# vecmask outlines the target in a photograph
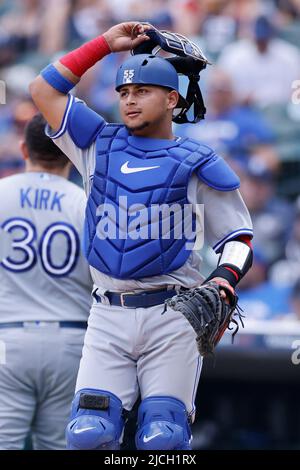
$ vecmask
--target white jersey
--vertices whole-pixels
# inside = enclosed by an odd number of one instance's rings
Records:
[[[202,237],[207,245],[213,247],[216,251],[227,241],[241,234],[247,234],[252,235],[252,224],[250,216],[238,190],[223,192],[215,190],[200,181],[196,175],[192,175],[188,187],[188,199],[190,204],[202,204],[204,208],[204,223],[200,219],[198,227],[203,227]],[[168,285],[190,287],[198,286],[204,279],[201,273],[201,251],[193,250],[190,256],[184,265],[175,271],[164,275],[147,277],[136,280],[132,279],[126,279],[122,280],[111,277],[91,267],[91,272],[95,286],[99,288],[99,293],[103,293],[107,290],[117,292],[158,288]],[[82,111],[82,101],[70,96],[61,128],[54,134],[48,126],[47,135],[52,138],[57,146],[66,154],[76,167],[82,176],[85,190],[88,197],[90,190],[90,183],[94,173],[96,154],[95,141],[85,148],[80,148],[75,142],[74,135],[77,129],[73,129],[69,117],[77,106],[81,106],[81,111],[76,113],[76,126],[79,126],[80,115]],[[82,115],[82,126],[87,132],[91,132],[87,127]]]
[[[0,296],[0,322],[33,321],[87,321],[91,302],[90,296],[92,285],[88,264],[81,253],[81,239],[86,201],[84,190],[62,177],[47,173],[28,172],[0,179]]]

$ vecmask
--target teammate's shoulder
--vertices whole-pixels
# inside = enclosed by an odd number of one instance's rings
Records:
[[[24,172],[0,178],[0,188],[8,187],[12,188],[15,187],[20,181],[20,183],[27,179],[25,171],[24,173],[22,173]]]
[[[77,220],[78,216],[83,217],[84,212],[87,200],[86,194],[82,187],[75,183],[69,180],[65,179],[63,181],[61,180],[59,185],[55,187],[55,190],[59,192],[59,194],[63,194],[64,210],[68,210],[69,217],[74,218]]]
[[[73,193],[76,197],[76,195],[79,197],[85,196],[85,192],[84,192],[83,188],[76,183],[68,179],[63,178],[63,186],[67,189],[69,193]]]

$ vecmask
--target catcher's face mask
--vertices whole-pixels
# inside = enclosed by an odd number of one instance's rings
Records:
[[[173,56],[165,59],[172,64],[178,74],[184,75],[189,78],[189,83],[186,98],[181,101],[173,116],[173,121],[179,124],[190,122],[191,123],[196,123],[203,119],[206,112],[201,92],[198,83],[200,79],[200,71],[204,69],[209,62],[199,47],[187,38],[179,34],[166,31],[160,31],[151,26],[151,28],[145,32],[150,39],[132,50],[132,55],[145,54],[150,54],[155,55],[161,50],[174,54]],[[187,113],[193,107],[194,118],[189,121]]]

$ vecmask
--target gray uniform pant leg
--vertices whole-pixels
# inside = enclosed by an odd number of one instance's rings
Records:
[[[0,449],[22,449],[26,435],[31,429],[34,448],[40,450],[60,450],[65,449],[65,429],[69,419],[71,404],[74,395],[75,385],[85,331],[81,329],[74,329],[45,327],[41,328],[31,328],[9,329],[0,330],[0,340],[5,341],[6,351],[6,362],[0,365]]]
[[[32,369],[32,365],[35,360],[30,347],[29,337],[25,335],[23,329],[0,329],[0,340],[2,345],[4,345],[2,358],[0,366],[0,450],[19,450],[23,449],[26,436],[29,432],[35,411],[35,401],[34,372]]]
[[[195,412],[194,402],[201,370],[202,362],[197,349],[194,331],[183,315],[168,308],[167,312],[162,314],[164,306],[160,305],[149,308],[128,309],[99,303],[92,306],[76,387],[77,391],[83,388],[92,388],[110,391],[120,398],[125,409],[130,410],[134,404],[140,392],[142,399],[152,396],[171,396],[183,401],[192,420]]]

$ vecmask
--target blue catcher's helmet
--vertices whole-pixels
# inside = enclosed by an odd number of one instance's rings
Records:
[[[173,90],[176,90],[179,94],[179,83],[177,71],[173,65],[168,61],[160,57],[148,54],[139,54],[130,57],[119,67],[116,78],[116,90],[119,91],[121,87],[127,84],[140,84],[160,86]],[[187,102],[180,94],[177,107],[187,108]]]
[[[127,83],[138,84],[149,84],[161,86],[173,89],[178,92],[178,79],[174,73],[187,76],[189,80],[189,84],[187,89],[186,98],[179,95],[179,100],[176,107],[177,112],[173,114],[173,121],[179,124],[188,123],[196,123],[205,117],[206,110],[201,91],[199,87],[200,72],[204,69],[209,62],[199,47],[187,38],[179,34],[167,31],[161,31],[152,26],[143,33],[148,36],[148,40],[143,42],[130,52],[135,56],[127,60],[120,68],[117,75],[116,89],[119,91],[121,86]],[[173,54],[175,56],[164,58],[160,57],[156,55],[160,50]],[[133,30],[141,23],[137,23],[133,29]],[[192,113],[192,119],[190,119]]]

